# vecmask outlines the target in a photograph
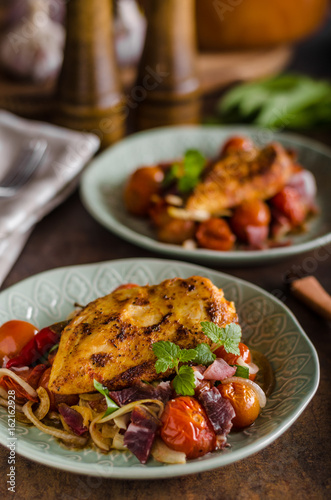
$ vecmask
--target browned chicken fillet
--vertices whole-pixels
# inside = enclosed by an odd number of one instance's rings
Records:
[[[212,167],[206,174],[204,179],[197,186],[187,201],[186,208],[190,211],[202,210],[207,212],[211,215],[221,215],[224,210],[239,205],[244,201],[256,198],[263,200],[270,198],[282,189],[293,173],[293,160],[279,143],[273,143],[260,150],[252,150],[248,152],[240,152],[228,155],[216,163]]]
[[[152,381],[164,377],[164,374],[157,374],[154,367],[156,358],[152,350],[152,344],[163,339],[174,342],[183,348],[193,348],[201,342],[211,343],[209,339],[203,334],[200,323],[204,321],[212,321],[221,327],[233,322],[238,322],[234,304],[224,298],[223,291],[214,286],[210,280],[197,276],[186,279],[177,278],[164,281],[158,285],[121,289],[90,303],[67,325],[62,334],[59,349],[52,368],[49,386],[50,390],[62,394],[84,393],[94,391],[93,380],[94,378],[110,389],[117,389],[129,386],[141,380]]]

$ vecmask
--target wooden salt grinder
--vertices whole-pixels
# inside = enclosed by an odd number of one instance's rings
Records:
[[[131,93],[131,100],[136,101],[137,119],[137,125],[140,130],[164,125],[191,124],[197,124],[200,118],[199,83],[195,67],[196,49],[195,12],[195,0],[143,0],[143,4],[146,13],[148,24],[145,45],[139,66],[136,84]]]
[[[105,147],[115,142],[123,137],[125,130],[125,108],[120,86],[115,57],[112,27],[112,13],[110,0],[70,0],[67,4],[67,36],[64,54],[63,67],[59,79],[55,107],[54,121],[59,124],[73,129],[96,133],[101,138],[101,147]]]

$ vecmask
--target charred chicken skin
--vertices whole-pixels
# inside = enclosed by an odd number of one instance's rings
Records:
[[[293,161],[284,149],[279,143],[273,143],[260,150],[253,148],[248,151],[239,150],[226,155],[214,164],[206,173],[203,180],[196,187],[187,200],[186,207],[189,211],[203,210],[212,215],[221,215],[224,210],[240,205],[244,201],[255,199],[265,200],[272,197],[283,188],[293,173]]]
[[[222,291],[212,284],[209,279],[197,276],[186,279],[174,278],[152,286],[140,286],[117,290],[88,304],[80,313],[75,316],[63,331],[58,351],[50,374],[49,389],[58,394],[78,394],[94,391],[93,378],[110,389],[114,390],[130,386],[142,380],[149,382],[169,375],[173,372],[157,374],[154,367],[156,359],[152,349],[153,343],[162,340],[174,342],[182,348],[192,348],[203,342],[210,344],[210,340],[203,334],[200,323],[204,321],[211,321],[222,327],[238,320],[234,304],[226,300]]]

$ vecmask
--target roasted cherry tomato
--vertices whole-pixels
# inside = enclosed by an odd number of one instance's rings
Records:
[[[196,233],[196,238],[200,247],[209,249],[216,250],[224,251],[231,250],[233,246],[235,241],[235,237],[226,221],[224,219],[216,218],[211,218],[201,223],[200,224]]]
[[[257,199],[253,199],[244,202],[235,209],[230,222],[232,229],[237,237],[244,242],[249,242],[249,233],[247,230],[248,226],[260,227],[261,226],[268,226],[271,218],[270,210],[267,204],[262,201]]]
[[[196,225],[194,221],[179,219],[170,216],[168,212],[169,205],[162,200],[152,205],[149,214],[153,223],[157,229],[157,236],[159,241],[180,245],[185,241],[194,237]]]
[[[238,355],[226,352],[225,348],[222,346],[218,348],[215,352],[216,356],[223,359],[230,365],[234,365],[238,364],[238,358],[241,357],[244,362],[248,364],[252,362],[252,358],[251,356],[250,349],[243,343],[239,343],[239,345],[240,355]],[[249,374],[250,381],[251,380],[255,380],[256,374]]]
[[[174,219],[174,218],[162,226],[158,228],[157,234],[158,240],[167,243],[175,244],[180,245],[185,241],[194,237],[195,231],[195,222],[190,220]]]
[[[68,406],[72,406],[78,404],[79,399],[79,395],[66,395],[58,394],[51,392],[48,388],[49,380],[51,371],[51,367],[45,371],[39,381],[38,386],[45,388],[49,396],[50,402],[50,410],[53,411],[57,410],[58,404],[63,403],[67,404]]]
[[[183,396],[169,401],[166,406],[161,418],[162,422],[161,432],[161,436],[164,442],[171,448],[177,451],[184,452],[188,458],[196,458],[214,450],[216,445],[216,437],[210,422],[203,408],[196,399],[188,396]]]
[[[172,220],[172,217],[169,215],[168,210],[169,205],[162,199],[161,199],[156,202],[152,204],[150,209],[149,211],[149,215],[153,224],[158,228],[163,226]]]
[[[3,324],[0,328],[0,359],[1,365],[4,357],[12,358],[18,355],[23,347],[37,334],[38,330],[35,326],[25,321],[16,320],[12,320]]]
[[[222,148],[221,153],[222,157],[223,156],[230,154],[236,153],[239,151],[248,151],[254,148],[254,144],[250,138],[243,136],[236,136],[231,138],[226,142]]]
[[[240,356],[244,362],[248,364],[252,361],[251,356],[250,350],[249,349],[245,344],[240,342],[239,345],[240,355],[229,353],[225,350],[224,346],[219,347],[215,352],[216,356],[223,359],[230,365],[234,365],[237,361]]]
[[[151,205],[151,197],[159,192],[164,176],[163,170],[158,165],[153,167],[142,167],[135,171],[131,176],[125,188],[124,199],[127,210],[131,213],[138,216],[143,216],[148,215],[148,212]]]
[[[306,205],[303,201],[300,195],[296,189],[289,186],[285,186],[282,190],[275,195],[270,201],[271,205],[277,209],[289,219],[293,226],[298,226],[303,223],[307,215],[308,210]]]
[[[229,399],[235,411],[236,415],[232,421],[234,428],[243,428],[252,424],[258,416],[260,411],[260,407],[258,398],[254,390],[248,384],[233,382],[231,383],[221,384],[217,387],[223,398]]]

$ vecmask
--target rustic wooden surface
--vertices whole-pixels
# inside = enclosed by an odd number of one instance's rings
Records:
[[[298,274],[305,274],[310,262],[315,262],[314,274],[329,293],[331,292],[331,246],[327,249],[329,257],[322,261],[316,260],[314,252],[291,258],[272,265],[258,268],[235,268],[229,269],[215,268],[252,282],[271,292],[278,288],[284,292],[284,302],[296,316],[318,351],[321,369],[321,381],[316,395],[294,424],[278,439],[262,451],[241,461],[216,470],[175,479],[144,481],[117,480],[96,478],[68,473],[37,464],[27,459],[17,456],[17,486],[15,496],[7,491],[6,478],[8,450],[0,446],[0,464],[1,470],[0,499],[32,500],[36,499],[81,500],[125,499],[130,500],[158,500],[178,498],[193,500],[312,500],[325,500],[331,497],[330,383],[331,335],[330,325],[289,294],[286,278],[287,273],[295,268]],[[156,257],[160,256],[120,240],[97,223],[82,207],[79,197],[76,193],[38,224],[22,254],[3,286],[7,287],[33,274],[59,266],[79,264],[130,257]],[[312,73],[324,76],[328,66],[322,56],[328,54],[324,46],[316,44],[307,51],[311,56]],[[331,133],[315,133],[310,135],[331,147]],[[296,58],[293,65],[295,69],[307,69],[306,53]],[[318,57],[322,58],[318,65]]]

